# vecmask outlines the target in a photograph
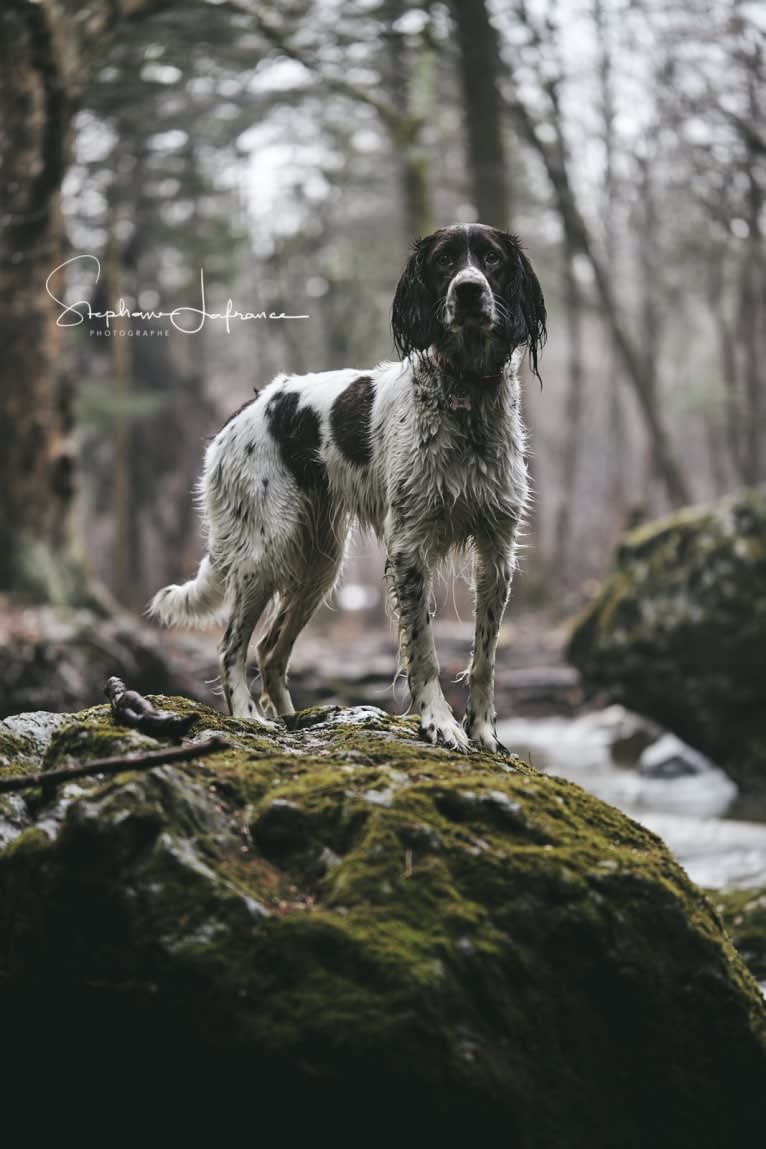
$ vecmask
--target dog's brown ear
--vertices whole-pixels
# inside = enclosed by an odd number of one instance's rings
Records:
[[[526,340],[531,368],[538,379],[542,382],[538,368],[538,353],[542,348],[547,337],[546,319],[547,315],[542,288],[529,260],[523,251],[518,250],[522,266],[523,275],[520,293],[520,305],[527,332]]]
[[[546,339],[546,309],[542,289],[530,261],[522,249],[519,238],[509,233],[499,233],[507,250],[511,273],[503,299],[508,317],[507,325],[509,345],[513,348],[523,345],[527,347],[531,369],[540,381],[538,356]]]
[[[415,352],[425,352],[434,342],[437,335],[437,323],[435,313],[435,300],[424,279],[423,265],[430,237],[415,241],[408,262],[396,288],[392,308],[392,329],[395,346],[403,358]]]

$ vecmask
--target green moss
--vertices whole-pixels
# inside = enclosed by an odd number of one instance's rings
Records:
[[[114,724],[108,714],[108,708],[94,708],[95,712],[84,712],[87,719],[66,725],[53,736],[43,758],[42,769],[46,771],[71,765],[79,761],[120,755],[130,751],[157,749],[157,741]],[[106,716],[99,712],[107,709]]]
[[[41,853],[50,848],[50,836],[37,826],[25,830],[6,846],[2,852],[2,857],[5,863],[28,854],[37,860]]]
[[[34,739],[26,736],[6,731],[0,729],[0,777],[8,777],[26,773],[30,763],[34,763],[36,746]]]
[[[125,1043],[140,1017],[140,1049],[193,1050],[195,1060],[237,1054],[266,1100],[282,1084],[299,1110],[315,1085],[345,1113],[407,1104],[445,1134],[457,1112],[471,1114],[473,1132],[491,1118],[520,1146],[614,1149],[613,1111],[630,1114],[621,1146],[700,1145],[725,1112],[729,1133],[745,1120],[765,1064],[764,1006],[757,988],[710,907],[654,835],[570,783],[541,775],[516,759],[445,752],[418,741],[412,720],[312,709],[273,739],[202,706],[194,734],[215,729],[233,742],[229,752],[187,764],[85,784],[84,795],[39,809],[53,836],[32,828],[0,854],[0,1010],[21,1010],[25,1025],[51,1022],[37,1007],[43,984],[80,1034],[103,1033],[105,1017]],[[105,707],[78,714],[61,734],[54,753],[92,755],[111,734]],[[663,1113],[663,1142],[643,1101]],[[182,710],[188,703],[159,697],[160,706]],[[136,746],[144,743],[129,730],[118,735]]]
[[[761,888],[751,889],[728,891],[710,891],[708,895],[720,916],[737,949],[754,976],[766,982],[766,889]]]

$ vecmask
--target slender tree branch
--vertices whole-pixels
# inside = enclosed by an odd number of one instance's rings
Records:
[[[241,0],[225,0],[216,6],[219,10],[228,11],[250,17],[254,27],[270,45],[286,57],[300,64],[310,72],[317,73],[316,61],[289,42],[286,30],[259,8]],[[338,76],[327,75],[323,72],[321,76],[323,84],[331,90],[367,105],[374,109],[389,131],[401,132],[403,128],[402,118],[391,104],[381,99],[368,89],[354,84]]]
[[[78,778],[99,774],[111,775],[126,771],[147,770],[159,765],[183,762],[215,754],[230,748],[230,743],[216,735],[203,741],[179,747],[146,753],[97,759],[82,765],[0,779],[0,793],[12,792],[37,786],[49,787]]]

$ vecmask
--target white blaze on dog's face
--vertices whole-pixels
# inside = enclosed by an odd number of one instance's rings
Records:
[[[489,233],[481,234],[481,243],[472,242],[469,229],[448,229],[434,245],[427,258],[427,274],[439,296],[443,296],[442,314],[444,325],[454,330],[467,326],[476,326],[489,331],[497,319],[493,291],[484,269],[490,274],[501,266],[505,258],[498,243],[492,239]]]

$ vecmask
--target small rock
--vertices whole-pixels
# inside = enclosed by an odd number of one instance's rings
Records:
[[[394,792],[393,788],[387,788],[380,790],[371,789],[364,792],[362,796],[363,800],[375,805],[390,807],[393,802]]]
[[[705,755],[686,744],[674,735],[667,733],[647,747],[641,754],[639,761],[639,771],[644,776],[661,779],[670,779],[707,774],[719,770]]]
[[[20,835],[25,828],[32,824],[32,818],[28,811],[26,801],[21,794],[10,793],[2,796],[0,800],[0,849]]]
[[[321,872],[324,873],[328,872],[341,864],[342,858],[331,849],[325,846],[322,849],[318,859]]]

